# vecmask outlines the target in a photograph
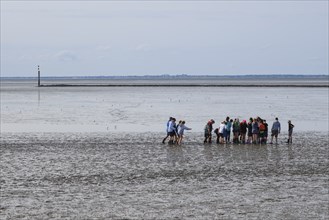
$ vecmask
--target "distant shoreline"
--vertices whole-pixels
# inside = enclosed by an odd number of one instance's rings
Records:
[[[254,85],[248,84],[244,85],[240,84],[235,84],[231,85],[225,84],[49,84],[45,85],[41,85],[40,87],[291,87],[291,88],[295,87],[316,88],[329,88],[329,85],[295,85],[289,84],[285,85],[271,84]]]
[[[180,80],[205,80],[214,79],[221,80],[219,79],[226,80],[234,80],[241,79],[239,80],[248,79],[320,79],[329,80],[329,75],[322,74],[312,75],[295,75],[291,74],[287,75],[281,74],[259,75],[188,75],[183,74],[179,75],[147,75],[139,76],[135,75],[127,76],[41,76],[41,80],[98,80],[102,79],[123,80],[169,80],[173,79]],[[2,77],[1,75],[0,79],[3,80],[36,80],[38,76],[28,77],[19,76],[15,77]]]
[[[225,75],[208,75],[204,76],[198,75],[161,75],[155,76],[149,75],[151,76],[91,76],[69,77],[40,77],[41,83],[40,87],[259,87],[284,87],[327,88],[329,87],[329,75],[235,75],[229,76]],[[37,83],[38,79],[37,77],[1,77],[2,83],[14,84],[24,82],[31,84]]]

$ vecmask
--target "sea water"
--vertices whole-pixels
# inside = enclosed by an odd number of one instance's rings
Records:
[[[1,88],[0,207],[0,219],[213,219],[328,219],[329,194],[328,189],[329,174],[328,121],[328,88],[287,88],[183,87],[57,87],[37,88],[34,83],[26,81],[12,84],[2,82]],[[257,145],[203,144],[203,127],[210,118],[214,118],[217,124],[227,116],[243,119],[258,116],[267,119],[269,125],[278,116],[283,128],[278,144]],[[194,130],[186,132],[182,146],[161,143],[165,134],[165,125],[169,116],[186,120],[186,124]],[[288,118],[295,126],[292,145],[286,144]]]
[[[3,81],[1,85],[1,126],[2,132],[108,132],[165,132],[167,119],[174,116],[177,120],[185,120],[187,126],[191,127],[193,132],[201,132],[209,119],[215,119],[217,125],[228,116],[242,120],[258,116],[267,120],[270,126],[277,116],[282,124],[282,129],[287,130],[287,121],[291,119],[296,131],[321,131],[328,132],[328,87],[316,88],[301,87],[297,88],[285,87],[276,88],[270,87],[130,87],[36,87],[35,81]],[[268,81],[258,82],[258,84],[268,83]],[[160,83],[163,81],[159,80],[152,83]],[[91,82],[95,84],[100,82]]]

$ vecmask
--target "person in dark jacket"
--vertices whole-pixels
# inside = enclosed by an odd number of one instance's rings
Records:
[[[292,135],[294,126],[291,122],[291,120],[289,120],[288,123],[288,138],[287,143],[292,143]]]
[[[204,129],[204,134],[205,140],[204,138],[204,143],[211,143],[211,138],[212,136],[213,124],[216,122],[212,119],[208,121]]]

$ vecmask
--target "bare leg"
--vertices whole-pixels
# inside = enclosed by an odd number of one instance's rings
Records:
[[[166,139],[170,136],[168,135],[163,139],[162,143],[164,144]]]

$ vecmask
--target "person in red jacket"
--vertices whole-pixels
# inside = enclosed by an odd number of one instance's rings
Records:
[[[246,138],[247,128],[248,126],[246,120],[243,120],[240,124],[240,139],[241,143],[245,144],[246,142]]]

